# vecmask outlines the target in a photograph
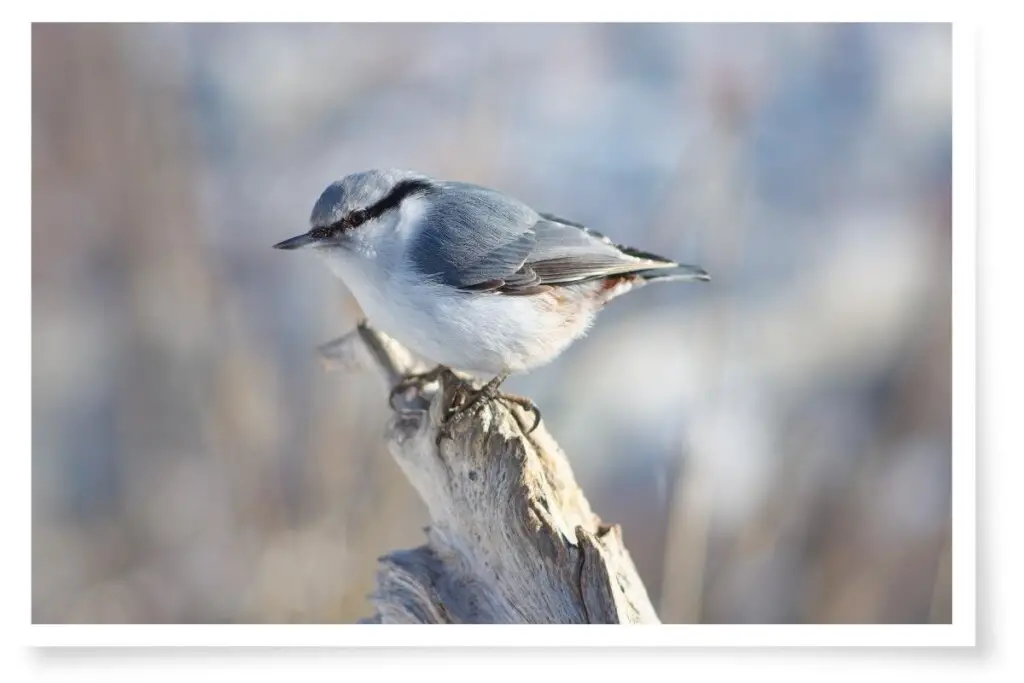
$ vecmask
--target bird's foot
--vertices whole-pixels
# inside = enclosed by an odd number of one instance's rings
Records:
[[[499,388],[502,382],[506,379],[507,375],[501,375],[490,381],[477,391],[464,391],[457,395],[455,404],[448,412],[443,423],[438,431],[437,440],[438,446],[443,438],[450,438],[454,427],[467,418],[475,415],[491,401],[503,402],[513,415],[522,430],[528,434],[533,432],[539,425],[541,418],[540,411],[533,401],[528,398],[500,392]],[[528,429],[521,421],[516,411],[512,410],[510,404],[515,404],[530,412],[535,416],[532,426]]]
[[[497,400],[505,402],[510,411],[525,434],[530,434],[537,429],[541,421],[541,414],[537,405],[530,399],[526,397],[516,395],[500,393],[496,397]],[[511,408],[511,403],[532,414],[533,418],[532,424],[528,429],[520,419],[518,412]]]

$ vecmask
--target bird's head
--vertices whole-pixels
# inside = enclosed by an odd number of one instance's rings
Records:
[[[435,188],[429,177],[410,171],[389,169],[385,170],[371,170],[352,174],[327,186],[316,202],[310,215],[310,228],[307,232],[275,244],[274,248],[288,250],[310,248],[323,252],[339,250],[368,254],[376,251],[387,232],[397,224],[401,209],[410,199],[421,197]]]

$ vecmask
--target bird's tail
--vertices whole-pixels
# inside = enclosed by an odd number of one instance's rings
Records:
[[[694,265],[680,264],[661,256],[622,245],[615,245],[623,252],[633,257],[656,263],[656,267],[634,271],[633,274],[638,276],[645,281],[659,280],[674,281],[710,281],[710,275],[704,268]]]
[[[704,268],[695,265],[679,264],[655,256],[661,265],[606,278],[599,290],[601,302],[606,303],[628,292],[644,286],[651,282],[668,282],[672,281],[689,282],[710,281],[710,276]]]
[[[656,280],[667,281],[708,281],[711,279],[709,273],[703,268],[695,265],[679,264],[662,268],[657,268],[638,271],[635,274],[639,276],[645,281],[652,281]]]

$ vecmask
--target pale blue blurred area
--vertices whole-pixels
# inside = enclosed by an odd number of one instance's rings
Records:
[[[949,621],[951,41],[949,25],[446,25],[185,25],[35,28],[34,35],[34,361],[34,614],[36,621],[352,621],[367,613],[375,561],[384,552],[421,543],[425,512],[380,443],[387,405],[375,378],[323,373],[313,348],[350,330],[360,314],[342,284],[315,260],[269,247],[304,230],[313,202],[330,181],[365,168],[395,166],[492,186],[631,245],[708,268],[711,284],[651,287],[611,304],[585,339],[548,367],[509,381],[507,389],[534,397],[600,517],[624,526],[625,539],[663,620],[724,622]]]

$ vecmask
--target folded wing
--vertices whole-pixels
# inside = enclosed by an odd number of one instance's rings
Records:
[[[549,214],[539,214],[520,202],[486,188],[460,183],[448,183],[449,188],[458,191],[437,193],[432,198],[425,228],[411,251],[414,267],[447,285],[468,291],[497,291],[507,294],[534,294],[558,286],[635,272],[678,267],[673,261],[615,244],[602,235],[577,224]]]

